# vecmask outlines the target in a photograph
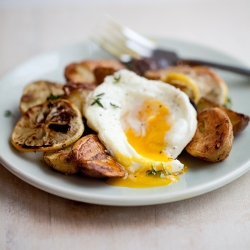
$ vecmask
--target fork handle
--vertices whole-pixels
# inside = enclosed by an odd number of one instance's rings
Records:
[[[224,70],[243,75],[248,76],[250,76],[250,69],[238,67],[216,63],[207,61],[199,60],[194,60],[182,59],[179,61],[178,62],[192,66],[202,65]]]

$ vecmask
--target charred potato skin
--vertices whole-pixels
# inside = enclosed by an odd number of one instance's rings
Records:
[[[116,70],[114,68],[110,67],[97,67],[96,69],[95,67],[94,73],[93,71],[96,81],[97,85],[101,84],[104,80],[106,76],[111,75],[113,75],[114,74]]]
[[[233,126],[233,131],[234,135],[242,131],[248,126],[250,119],[250,117],[244,114],[239,113],[220,105],[218,105],[215,103],[205,98],[201,98],[198,103],[197,106],[197,108],[198,112],[202,112],[204,110],[208,108],[212,108],[216,107],[219,108],[227,114]]]
[[[233,132],[232,125],[228,117],[225,112],[220,109],[216,107],[214,108],[210,108],[200,112],[197,116],[198,123],[196,132],[193,138],[190,142],[186,147],[186,151],[191,155],[200,159],[210,162],[218,162],[222,161],[227,158],[231,150],[234,137]]]
[[[75,174],[76,174],[79,172],[79,168],[73,157],[72,150],[73,145],[70,145],[64,149],[56,151],[52,151],[44,152],[43,158],[44,160],[47,164],[48,165],[55,170],[66,175]]]
[[[95,134],[91,134],[83,137],[75,143],[73,147],[73,151],[74,159],[77,163],[81,172],[85,175],[91,177],[97,178],[112,177],[125,177],[126,171],[109,155],[107,151],[103,145]]]

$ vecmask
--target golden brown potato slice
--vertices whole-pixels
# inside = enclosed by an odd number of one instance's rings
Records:
[[[113,75],[116,70],[117,69],[115,69],[111,67],[99,67],[101,66],[97,67],[94,71],[95,78],[98,85],[102,83],[103,83],[104,80],[106,76],[111,75]]]
[[[126,175],[126,171],[107,153],[107,151],[96,135],[91,134],[83,137],[74,144],[73,149],[73,153],[76,161],[82,173],[88,176],[97,178],[108,177],[123,177]]]
[[[92,89],[93,85],[86,86],[85,84],[75,84],[71,82],[69,82],[64,85],[64,89],[65,93],[64,98],[74,103],[78,108],[83,116],[83,104],[87,96],[93,88]]]
[[[65,69],[65,70],[64,74],[67,81],[72,82],[77,84],[81,84],[96,85],[95,81],[95,77],[93,73],[94,68],[96,67],[96,63],[94,61],[93,63],[90,61],[82,61],[84,62],[77,63],[73,63],[68,65]]]
[[[110,74],[113,73],[118,70],[126,67],[118,61],[116,60],[107,59],[105,60],[87,60],[77,63],[73,63],[69,65],[65,68],[65,70],[64,74],[67,81],[72,82],[76,84],[83,84],[96,86],[101,83],[103,82],[101,80],[104,76],[105,72],[105,76]]]
[[[207,109],[199,113],[197,117],[198,123],[196,132],[193,138],[190,142],[186,147],[186,151],[193,156],[209,162],[217,162],[222,161],[227,158],[231,150],[234,136],[233,135],[232,125],[228,117],[225,112],[220,109],[215,107]]]
[[[57,171],[58,171],[67,175],[70,174],[75,174],[79,172],[79,168],[73,157],[72,150],[73,144],[71,144],[71,145],[63,149],[56,151],[52,151],[44,152],[43,158],[48,165]]]
[[[25,113],[24,113],[15,126],[11,136],[11,142],[16,149],[27,152],[34,151],[45,151],[61,149],[66,147],[80,138],[84,130],[83,120],[79,109],[70,101],[63,99],[58,99],[60,100],[49,101],[31,108]]]
[[[194,79],[195,79],[197,83],[201,93],[201,97],[205,97],[214,102],[220,105],[222,105],[226,103],[228,96],[228,88],[226,83],[225,82],[216,72],[209,68],[204,66],[196,66],[192,68],[195,70],[195,75]]]
[[[250,120],[250,117],[246,115],[239,113],[220,105],[215,104],[217,103],[212,102],[205,98],[201,98],[198,103],[197,106],[197,108],[198,112],[202,112],[204,110],[208,108],[217,107],[224,111],[228,116],[233,126],[233,131],[234,135],[244,130],[247,126]]]
[[[22,96],[20,102],[20,110],[22,114],[24,113],[30,108],[36,105],[41,104],[47,101],[48,98],[52,97],[56,98],[61,96],[64,95],[63,85],[61,84],[42,80],[40,81],[33,82],[29,84],[24,88]]]
[[[65,98],[68,100],[74,103],[78,108],[81,113],[82,117],[83,115],[83,104],[86,98],[86,97],[90,91],[85,89],[76,89],[72,91],[71,91],[69,95]]]

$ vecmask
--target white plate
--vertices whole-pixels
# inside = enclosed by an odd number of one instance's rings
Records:
[[[64,82],[63,72],[66,65],[72,62],[78,61],[88,58],[109,58],[108,54],[97,47],[90,42],[83,43],[64,47],[38,56],[24,63],[3,77],[0,81],[0,161],[7,169],[20,178],[30,184],[38,188],[53,194],[70,199],[95,204],[132,206],[139,205],[148,205],[166,203],[185,199],[209,192],[226,184],[236,179],[248,171],[250,167],[250,132],[249,134],[250,126],[240,134],[236,136],[230,156],[224,162],[213,164],[206,163],[185,155],[186,161],[188,162],[189,170],[186,174],[182,175],[178,183],[164,187],[140,189],[127,188],[110,186],[100,180],[96,180],[79,176],[65,176],[52,170],[41,161],[43,155],[39,153],[19,153],[12,147],[9,141],[10,135],[15,123],[19,116],[19,102],[23,87],[28,83],[32,81],[42,79],[54,81]],[[158,41],[161,45],[178,52],[181,56],[200,59],[209,59],[236,65],[241,65],[238,61],[220,52],[201,46],[184,42],[167,39],[159,39]],[[229,91],[233,104],[233,108],[237,111],[250,115],[250,86],[249,79],[229,73],[218,71],[229,85]],[[9,109],[14,115],[13,117],[5,117],[4,112]]]

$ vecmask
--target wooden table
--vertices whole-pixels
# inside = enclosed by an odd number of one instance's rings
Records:
[[[0,165],[0,249],[20,250],[37,249],[183,249],[250,249],[250,172],[229,184],[212,192],[187,200],[159,205],[139,207],[117,207],[93,205],[60,198],[40,190],[24,182]],[[88,38],[102,13],[106,12],[121,22],[144,34],[172,37],[198,43],[212,47],[227,53],[250,65],[250,31],[250,4],[249,0],[221,1],[207,1],[167,1],[163,4],[158,1],[147,1],[142,4],[137,1],[132,1],[117,3],[102,2],[94,4],[65,1],[61,4],[45,3],[32,4],[28,5],[17,1],[16,5],[9,4],[5,0],[0,6],[0,76],[23,61],[39,53],[64,45],[79,42]]]

